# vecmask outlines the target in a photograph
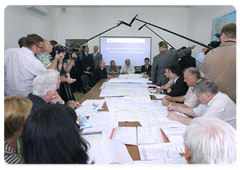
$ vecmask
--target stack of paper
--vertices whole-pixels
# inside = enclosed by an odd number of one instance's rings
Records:
[[[171,143],[160,143],[160,144],[142,145],[140,145],[138,146],[141,159],[142,160],[154,160],[158,159],[175,158],[181,158],[181,157],[177,151],[175,146]]]
[[[85,100],[81,105],[83,106],[81,106],[75,110],[75,111],[77,115],[77,116],[81,117],[79,116],[90,116],[99,114],[99,111],[102,107],[105,102],[104,100]]]

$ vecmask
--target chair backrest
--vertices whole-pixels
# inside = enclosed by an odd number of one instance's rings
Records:
[[[89,77],[86,75],[82,75],[81,77],[82,85],[85,86],[89,84],[90,82]]]

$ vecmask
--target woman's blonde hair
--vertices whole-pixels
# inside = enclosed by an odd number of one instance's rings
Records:
[[[27,116],[30,112],[33,104],[32,104],[31,100],[19,95],[14,95],[16,96],[5,96],[4,99],[4,139],[9,138],[13,136],[15,132],[19,130],[20,128],[24,126],[25,120]]]

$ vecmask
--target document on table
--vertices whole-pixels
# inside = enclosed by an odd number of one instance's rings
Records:
[[[138,145],[139,152],[141,160],[154,160],[158,159],[175,158],[181,158],[181,157],[177,151],[175,145],[171,143],[160,143],[160,144],[142,145]]]
[[[132,95],[136,94],[145,95],[151,95],[151,93],[145,88],[128,89],[122,88],[117,88],[115,89],[102,89],[100,94],[99,97],[104,97],[117,96],[121,96]]]
[[[180,153],[185,153],[185,151],[184,140],[182,136],[178,136],[180,137],[169,138],[170,143],[173,143],[175,146],[179,154]]]
[[[187,126],[183,124],[176,121],[170,119],[166,117],[159,117],[156,119],[149,119],[150,123],[152,127],[158,127],[162,128],[171,127],[185,127]]]
[[[137,139],[138,139],[137,143],[140,144],[148,144],[163,143],[163,138],[161,133],[160,128],[149,127],[147,128],[138,126],[137,129]]]
[[[110,137],[110,139],[120,142],[124,144],[137,145],[137,136],[136,127],[115,127],[117,128],[113,128],[112,133]]]
[[[113,128],[118,126],[118,122],[116,121],[112,121],[109,116],[105,116],[101,115],[102,116],[90,116],[89,120],[90,124],[91,122],[92,128],[88,129],[84,129],[83,133],[87,133],[94,132],[104,131],[107,130],[107,131]]]
[[[183,157],[181,158],[165,159],[152,160],[144,161],[134,161],[134,164],[156,164],[154,165],[159,164],[187,164],[187,162],[185,158],[186,157]]]
[[[102,100],[85,100],[81,105],[83,106],[78,107],[75,111],[78,117],[79,116],[90,116],[94,115],[99,114],[99,108],[100,110],[105,102],[105,100],[100,99]]]
[[[113,140],[105,139],[100,139],[98,140],[93,140],[89,141],[90,147],[89,151],[88,149],[88,154],[90,158],[90,161],[94,161],[95,164],[132,164],[133,162],[132,158],[131,158],[125,145],[119,142]]]

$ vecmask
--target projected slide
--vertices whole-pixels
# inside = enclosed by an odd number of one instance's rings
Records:
[[[103,36],[105,37],[100,37],[100,53],[101,53],[106,64],[106,65],[110,65],[110,60],[115,60],[116,64],[116,65],[121,66],[125,63],[125,59],[130,59],[132,65],[136,66],[140,66],[144,64],[144,60],[147,56],[150,60],[151,50],[151,37],[111,37]]]

